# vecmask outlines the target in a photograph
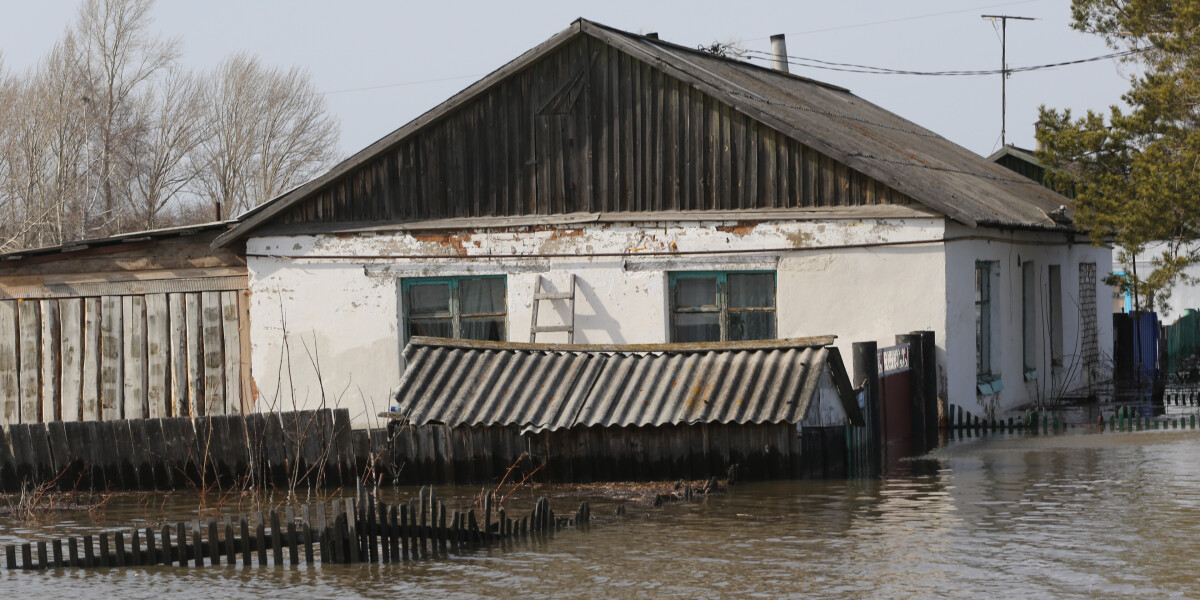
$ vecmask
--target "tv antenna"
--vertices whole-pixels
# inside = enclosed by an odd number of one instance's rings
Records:
[[[1002,147],[1006,145],[1006,81],[1009,75],[1006,59],[1006,26],[1008,20],[1019,20],[1032,21],[1036,18],[1005,15],[981,15],[982,18],[994,21],[998,19],[1001,23],[1002,59],[1001,69],[1002,85],[1002,120],[1001,137]]]

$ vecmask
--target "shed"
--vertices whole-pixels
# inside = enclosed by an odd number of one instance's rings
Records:
[[[73,242],[59,246],[23,250],[0,255],[0,424],[37,423],[237,414],[250,411],[254,402],[250,365],[249,291],[243,243],[215,249],[210,244],[236,222],[230,221],[139,232]]]
[[[857,400],[832,336],[811,338],[694,344],[584,345],[490,342],[414,337],[405,348],[406,371],[395,391],[395,403],[390,413],[398,462],[417,463],[421,481],[470,481],[497,477],[528,453],[532,467],[545,469],[544,478],[557,481],[651,479],[724,475],[735,463],[742,477],[759,478],[836,474],[845,467],[845,426],[863,423]]]

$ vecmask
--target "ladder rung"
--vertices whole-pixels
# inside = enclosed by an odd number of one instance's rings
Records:
[[[534,300],[555,300],[572,299],[574,296],[573,292],[545,292],[541,293],[534,294]]]
[[[573,326],[569,325],[557,325],[553,326],[538,326],[532,327],[532,332],[535,333],[564,332],[570,332],[573,330]]]

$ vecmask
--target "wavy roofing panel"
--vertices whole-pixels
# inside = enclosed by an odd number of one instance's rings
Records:
[[[579,426],[617,427],[704,423],[742,424],[753,423],[795,423],[802,420],[827,368],[833,375],[845,404],[853,404],[853,393],[836,349],[825,346],[832,338],[769,341],[758,343],[637,346],[568,346],[475,342],[414,337],[404,353],[409,363],[396,393],[399,409],[413,425],[439,423],[455,427],[513,426],[555,430]],[[847,407],[853,422],[857,411]]]

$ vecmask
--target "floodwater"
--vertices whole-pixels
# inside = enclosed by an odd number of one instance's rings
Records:
[[[415,593],[428,597],[578,597],[1033,598],[1200,597],[1200,433],[1189,431],[1096,434],[1079,427],[1065,435],[1032,437],[1004,435],[955,442],[911,464],[911,473],[878,480],[778,482],[736,486],[729,494],[660,508],[630,506],[626,517],[615,518],[612,501],[593,501],[594,527],[589,531],[564,530],[548,541],[411,564],[264,568],[228,566],[196,568],[165,567],[29,573],[0,571],[0,587],[8,598],[59,597],[229,597],[312,598],[393,597]],[[153,499],[114,498],[99,518],[109,527],[144,518],[187,518],[196,496],[175,495]],[[66,512],[54,525],[18,524],[0,517],[0,545],[91,524],[88,513]],[[551,497],[556,510],[564,514],[578,499]],[[513,499],[519,509],[534,496]]]

